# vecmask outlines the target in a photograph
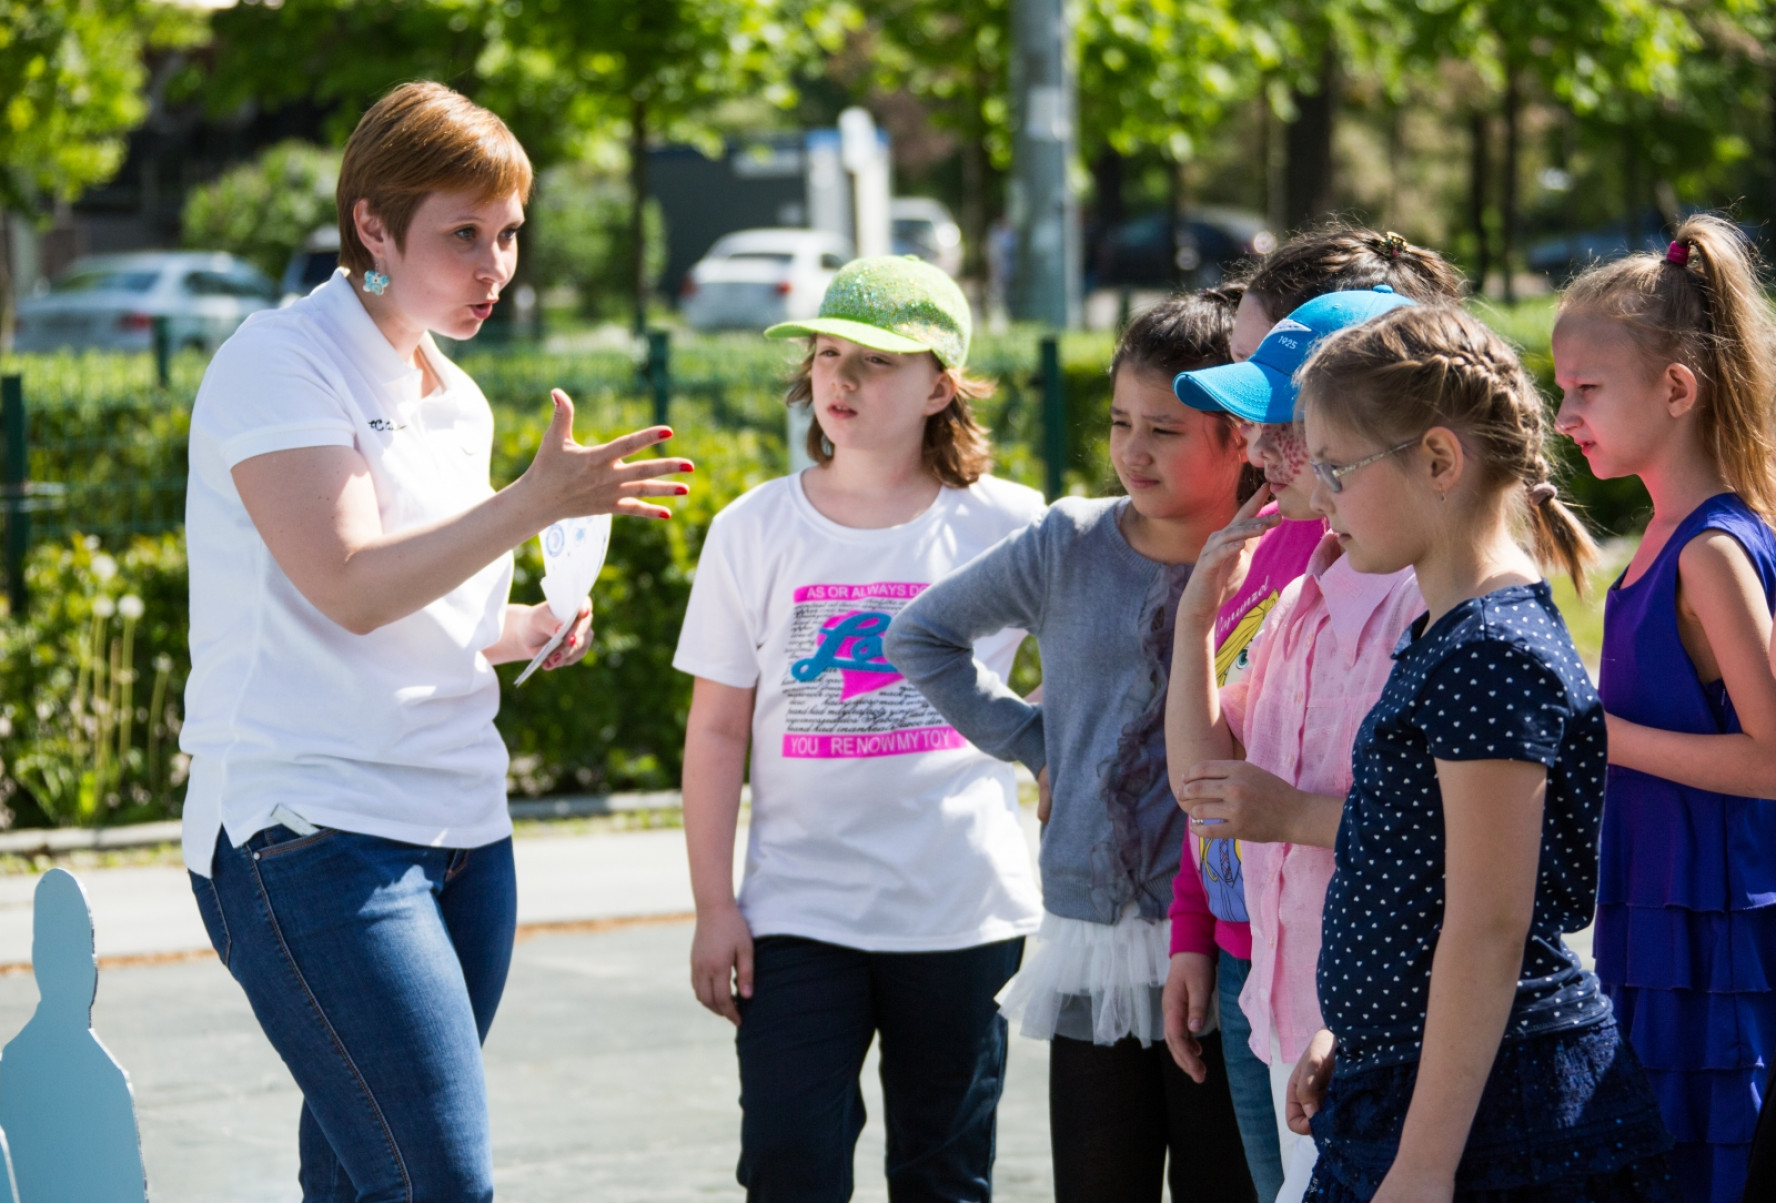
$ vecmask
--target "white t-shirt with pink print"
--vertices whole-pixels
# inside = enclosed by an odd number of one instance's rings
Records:
[[[754,936],[793,935],[875,952],[955,950],[1032,933],[1040,921],[1040,895],[1022,832],[1012,768],[966,742],[884,658],[881,639],[894,615],[931,583],[1040,517],[1045,503],[1036,491],[988,476],[966,489],[944,488],[929,509],[909,523],[879,530],[844,527],[818,513],[793,474],[754,488],[717,515],[704,542],[674,661],[677,670],[738,688],[755,688],[751,759],[752,811],[740,905]],[[1007,678],[1023,631],[1007,631],[976,644],[976,654],[993,672]]]

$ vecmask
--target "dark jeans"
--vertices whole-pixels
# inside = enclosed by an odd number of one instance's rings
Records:
[[[1169,1183],[1171,1203],[1252,1203],[1256,1196],[1236,1122],[1219,1033],[1201,1039],[1208,1077],[1197,1085],[1178,1067],[1164,1043],[1144,1047],[1131,1037],[1109,1047],[1057,1036],[1052,1040],[1049,1087],[1051,1131],[1056,1203],[1159,1203],[1163,1181]]]
[[[510,839],[472,850],[435,849],[326,828],[304,837],[278,825],[258,833],[239,849],[219,838],[209,878],[190,877],[202,916],[219,957],[243,988],[266,1035],[284,1060],[304,1097],[299,1127],[300,1183],[306,1203],[459,1203],[493,1199],[490,1128],[480,1047],[503,992],[514,940],[517,901]]]
[[[1022,939],[953,951],[926,953],[871,953],[796,937],[768,936],[756,941],[753,997],[738,1002],[742,1021],[737,1034],[743,1116],[738,1180],[753,1203],[840,1203],[852,1197],[854,1146],[866,1120],[859,1076],[873,1037],[878,1037],[886,1126],[886,1172],[889,1198],[896,1203],[984,1203],[991,1198],[996,1108],[1002,1092],[1008,1031],[993,998],[1022,961]]]

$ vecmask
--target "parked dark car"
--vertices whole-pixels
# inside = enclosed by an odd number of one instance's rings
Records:
[[[1211,205],[1191,209],[1176,224],[1176,242],[1168,236],[1169,216],[1162,212],[1137,216],[1101,232],[1086,254],[1085,288],[1169,288],[1179,283],[1192,287],[1212,286],[1242,260],[1265,254],[1276,247],[1276,240],[1259,214]]]

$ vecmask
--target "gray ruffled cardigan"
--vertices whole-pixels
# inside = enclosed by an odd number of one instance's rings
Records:
[[[926,590],[896,617],[886,637],[885,655],[967,739],[991,755],[1049,771],[1055,805],[1041,845],[1040,864],[1046,910],[1063,917],[1113,925],[1132,901],[1147,920],[1166,918],[1186,832],[1186,822],[1170,793],[1164,760],[1163,713],[1176,606],[1191,568],[1152,561],[1130,547],[1116,520],[1127,499],[1058,500],[1041,520],[1007,538]],[[1006,628],[1024,628],[1037,638],[1043,660],[1044,701],[1031,706],[972,655],[973,641]]]

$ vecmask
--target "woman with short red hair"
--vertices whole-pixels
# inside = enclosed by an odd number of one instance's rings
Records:
[[[185,859],[210,938],[302,1090],[300,1177],[304,1200],[491,1200],[491,1138],[480,1050],[505,983],[515,931],[516,898],[494,664],[535,656],[560,627],[547,606],[509,605],[513,548],[561,518],[606,513],[669,517],[645,498],[684,494],[687,487],[655,478],[691,469],[679,459],[622,460],[671,436],[660,426],[588,448],[572,440],[573,405],[557,390],[553,420],[530,468],[498,493],[489,484],[493,415],[475,382],[440,354],[431,334],[472,338],[511,279],[532,167],[499,118],[437,83],[400,86],[368,110],[347,145],[338,187],[342,270],[294,306],[253,316],[215,355],[192,410],[187,514],[193,659],[181,745],[192,757],[184,820]],[[589,646],[589,607],[543,667],[575,663]]]

